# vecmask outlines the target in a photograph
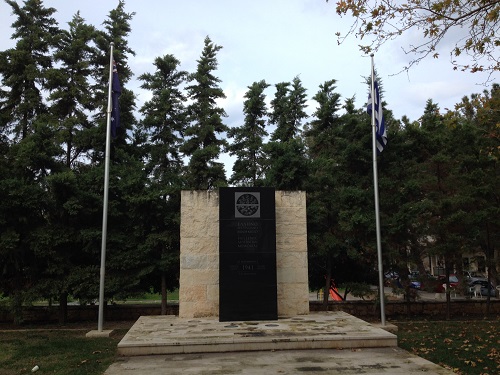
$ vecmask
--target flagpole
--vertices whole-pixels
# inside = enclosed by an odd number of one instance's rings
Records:
[[[113,66],[113,53],[114,43],[110,42],[110,64],[109,75],[108,98],[106,134],[105,165],[104,187],[103,208],[102,233],[101,254],[100,277],[99,302],[98,323],[98,331],[103,332],[104,302],[105,265],[106,259],[107,226],[108,208],[109,173],[111,139],[110,138],[112,103],[112,88]]]
[[[372,144],[373,166],[374,188],[375,211],[376,225],[377,256],[378,260],[379,292],[381,319],[381,324],[385,327],[385,299],[384,286],[383,265],[382,261],[381,238],[379,207],[378,176],[377,167],[377,156],[376,133],[376,126],[375,117],[376,113],[375,106],[374,72],[374,54],[371,54],[371,103],[372,109],[371,113],[372,129]],[[382,110],[381,105],[379,110]]]

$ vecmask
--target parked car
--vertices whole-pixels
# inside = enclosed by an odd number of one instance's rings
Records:
[[[410,286],[411,288],[420,290],[422,285],[420,280],[419,279],[419,275],[418,271],[413,271],[409,273]]]
[[[395,280],[399,279],[399,274],[395,271],[389,271],[385,273],[384,276],[387,279],[391,279]]]
[[[482,273],[474,271],[468,272],[470,271],[464,271],[464,276],[469,284],[475,281],[487,281],[487,280],[486,276]]]
[[[444,275],[442,275],[438,277],[438,281],[435,292],[441,293],[445,292],[445,289],[446,279]],[[449,282],[450,288],[455,288],[458,286],[459,282],[458,277],[454,274],[450,274],[449,278]]]
[[[469,284],[469,292],[472,296],[474,294],[476,285],[481,285],[481,295],[484,296],[488,296],[488,294],[493,297],[497,296],[496,295],[496,290],[494,286],[490,283],[488,289],[488,281],[486,280],[477,280],[470,283]]]

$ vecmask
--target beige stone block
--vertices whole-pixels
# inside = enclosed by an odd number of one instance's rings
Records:
[[[299,267],[295,268],[277,268],[277,282],[283,284],[289,284],[302,283],[307,282],[308,278],[308,273],[307,268]]]
[[[219,224],[218,217],[208,216],[203,217],[195,217],[189,222],[185,223],[181,228],[181,236],[187,237],[204,238],[218,238]]]
[[[219,269],[219,258],[218,254],[216,255],[192,254],[181,254],[180,259],[180,264],[181,270],[188,269],[199,269],[197,270],[206,269],[212,270]]]
[[[180,304],[183,302],[202,302],[206,303],[207,297],[206,286],[186,286],[180,285],[179,292],[179,298]]]
[[[281,300],[278,304],[278,316],[282,318],[283,317],[293,317],[299,315],[305,315],[309,314],[309,303],[304,303],[300,301],[290,300]]]
[[[218,192],[212,191],[201,191],[197,190],[197,191],[191,190],[193,191],[181,191],[181,203],[183,207],[203,207],[201,208],[210,207],[218,207],[219,201]]]
[[[278,313],[280,317],[287,317],[306,314],[309,314],[309,296],[307,284],[296,283],[294,284],[278,284]]]
[[[182,318],[193,318],[194,309],[193,307],[195,303],[194,302],[190,302],[184,301],[179,303],[179,317]]]
[[[281,207],[276,209],[276,221],[281,222],[306,223],[307,218],[305,209],[302,207]]]
[[[277,237],[284,236],[307,236],[307,229],[305,223],[283,223],[277,222],[276,225],[276,235]]]
[[[218,255],[218,250],[219,248],[218,237],[202,238],[190,237],[192,238],[181,237],[181,255],[183,254],[202,255],[200,254],[213,255]]]
[[[275,191],[276,207],[294,207],[302,206],[306,207],[306,196],[305,192],[301,191]]]
[[[215,317],[219,315],[219,310],[215,305],[203,303],[195,303],[193,307],[193,316],[194,318]]]
[[[304,282],[305,283],[278,283],[277,289],[278,297],[279,299],[288,300],[301,300],[303,299],[308,301],[309,295],[308,284]]]
[[[293,299],[294,295],[293,294],[297,288],[297,285],[295,285],[288,283],[282,283],[278,282],[277,289],[277,295],[278,299]]]
[[[277,236],[276,241],[276,245],[277,253],[282,252],[302,252],[307,253],[307,236]]]
[[[198,287],[202,286],[205,288],[211,285],[219,285],[219,274],[218,270],[204,269],[184,269],[182,273],[182,277],[179,282],[186,286],[193,287],[197,286]]]
[[[277,252],[276,259],[278,269],[307,269],[307,254],[303,252]]]
[[[219,197],[218,192],[214,191],[193,191],[192,197],[193,207],[198,208],[205,209],[208,207],[218,207],[219,203]]]
[[[219,291],[219,283],[211,285],[207,285],[207,299],[208,303],[214,305],[218,311],[219,307],[220,296]]]

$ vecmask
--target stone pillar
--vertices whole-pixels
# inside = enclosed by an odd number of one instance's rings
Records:
[[[287,317],[309,313],[308,263],[307,252],[307,230],[306,207],[306,193],[299,191],[275,191],[276,207],[276,237],[278,300],[278,313],[280,317]]]
[[[180,318],[217,317],[219,312],[219,209],[219,201],[218,192],[198,191],[181,191],[181,227],[179,313]],[[298,191],[276,191],[276,247],[277,267],[278,317],[289,317],[309,313],[307,247],[306,193]]]
[[[219,306],[219,254],[218,250],[219,224],[219,200],[217,192],[203,191],[181,191],[180,260],[179,316],[188,318],[218,316]]]

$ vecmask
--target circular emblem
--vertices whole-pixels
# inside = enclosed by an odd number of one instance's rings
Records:
[[[237,200],[236,204],[236,208],[239,213],[244,216],[252,216],[258,211],[259,207],[259,202],[257,198],[253,195],[251,194],[242,194]]]

